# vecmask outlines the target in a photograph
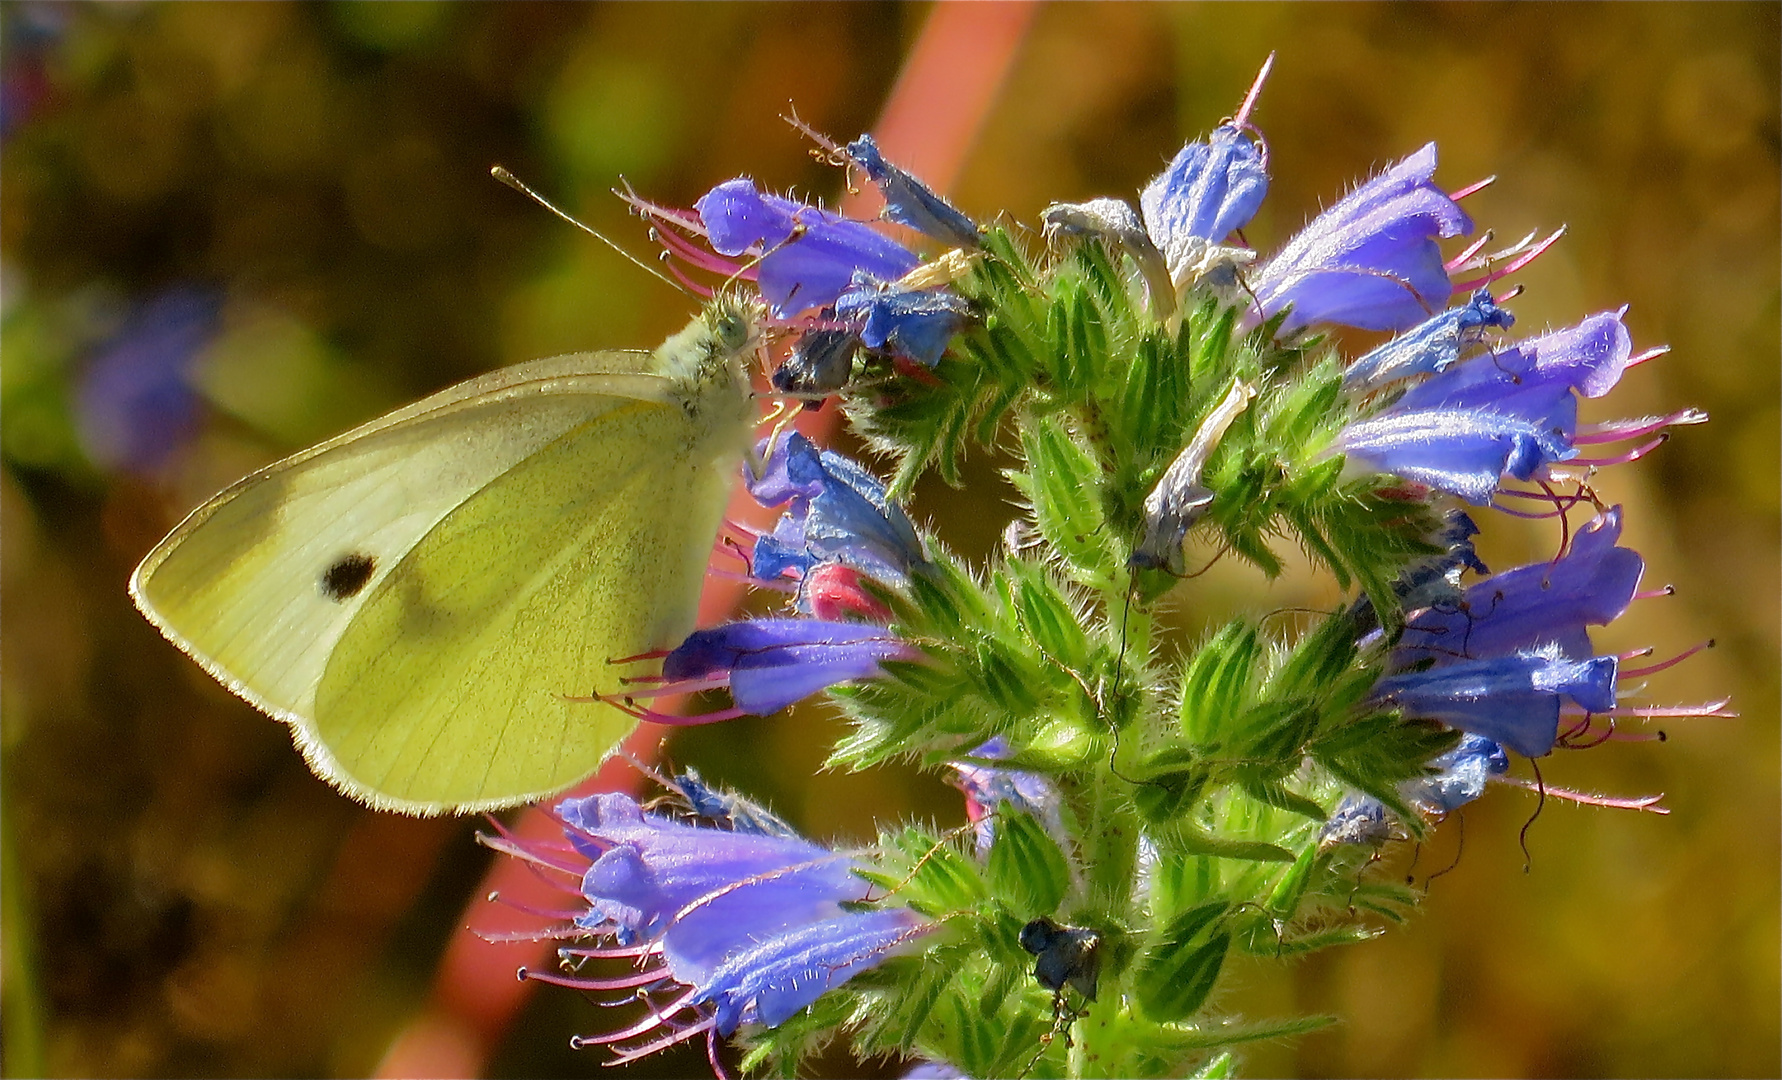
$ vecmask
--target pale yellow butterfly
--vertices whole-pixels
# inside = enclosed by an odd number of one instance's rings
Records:
[[[721,298],[653,353],[583,353],[525,363],[469,380],[256,472],[208,500],[148,554],[132,576],[130,594],[154,625],[226,687],[292,727],[296,743],[317,775],[371,806],[416,814],[494,809],[556,793],[592,773],[636,723],[620,710],[566,700],[620,689],[617,659],[676,645],[692,630],[703,573],[753,424],[744,358],[758,344],[755,310]]]

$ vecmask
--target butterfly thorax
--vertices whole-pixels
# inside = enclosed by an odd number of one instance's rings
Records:
[[[754,412],[748,391],[747,356],[759,345],[759,319],[753,304],[720,295],[694,320],[663,343],[654,353],[654,369],[671,382],[670,397],[685,411],[695,431],[728,447],[744,441],[737,433],[748,428]]]

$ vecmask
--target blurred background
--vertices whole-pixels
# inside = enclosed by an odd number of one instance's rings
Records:
[[[732,175],[834,199],[840,181],[778,117],[790,101],[815,128],[844,139],[874,126],[933,8],[898,4],[9,4],[0,7],[0,512],[3,1057],[6,1075],[162,1076],[353,1075],[402,1070],[391,1044],[443,1045],[461,1037],[440,1003],[480,992],[435,974],[490,866],[471,820],[412,820],[370,813],[311,778],[282,727],[230,696],[160,638],[124,595],[132,566],[189,508],[245,472],[438,387],[499,365],[580,348],[649,347],[689,318],[691,303],[488,178],[497,161],[640,252],[644,233],[608,192],[621,175],[652,200],[683,206]],[[1418,853],[1420,875],[1450,864],[1415,921],[1375,942],[1291,965],[1241,965],[1221,1006],[1254,1017],[1329,1011],[1345,1022],[1299,1043],[1249,1050],[1248,1074],[1322,1076],[1774,1076],[1781,1072],[1778,739],[1779,156],[1777,4],[1053,5],[1015,16],[1007,79],[971,123],[955,198],[970,214],[1034,222],[1047,201],[1134,194],[1182,143],[1231,112],[1269,51],[1280,55],[1256,116],[1272,147],[1273,189],[1247,236],[1266,252],[1370,170],[1436,139],[1448,188],[1499,175],[1466,209],[1503,239],[1569,222],[1567,239],[1519,276],[1518,331],[1560,326],[1626,303],[1637,349],[1669,342],[1672,355],[1633,371],[1587,420],[1700,406],[1714,415],[1638,465],[1608,470],[1597,490],[1627,506],[1627,542],[1648,558],[1647,587],[1677,586],[1597,637],[1606,652],[1653,644],[1660,659],[1711,637],[1719,647],[1651,680],[1654,704],[1733,697],[1742,718],[1665,723],[1668,741],[1559,753],[1541,763],[1548,782],[1624,795],[1665,791],[1670,817],[1548,804],[1518,847],[1534,796],[1496,788]],[[689,732],[668,753],[769,802],[817,837],[864,842],[882,819],[963,820],[957,793],[927,776],[815,773],[840,727],[821,706]],[[603,1056],[566,1045],[601,1021],[576,993],[548,989],[512,998],[469,1059],[490,1076],[596,1074]],[[1331,601],[1327,586],[1299,571],[1272,585],[1226,564],[1173,594],[1171,617],[1189,634],[1232,613]],[[992,453],[974,460],[970,503],[923,488],[912,509],[957,551],[982,558],[1012,513]],[[1486,560],[1506,566],[1552,554],[1555,527],[1484,514]],[[944,112],[953,82],[999,61],[964,33],[919,84]],[[704,1072],[698,1050],[643,1062],[637,1075]],[[837,1057],[821,1064],[833,1076],[898,1069]]]

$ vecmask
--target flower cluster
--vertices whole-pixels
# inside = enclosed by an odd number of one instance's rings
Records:
[[[703,1035],[714,1070],[720,1072],[715,1041],[746,1023],[776,1026],[823,994],[926,933],[931,924],[906,907],[858,906],[869,890],[853,859],[779,830],[759,829],[760,813],[730,815],[730,829],[695,826],[644,811],[626,794],[604,794],[562,801],[554,809],[567,844],[523,844],[504,836],[483,840],[561,878],[580,903],[569,926],[544,932],[546,936],[596,938],[604,944],[561,946],[557,955],[570,970],[593,958],[632,960],[636,970],[618,977],[590,978],[546,972],[520,972],[527,977],[594,992],[621,992],[619,1004],[642,999],[649,1009],[639,1021],[577,1042],[619,1047],[615,1065]]]
[[[629,956],[643,969],[618,981],[552,977],[589,989],[647,988],[651,1015],[589,1042],[628,1046],[622,1060],[700,1034],[741,1040],[747,1067],[789,1073],[839,1031],[858,1053],[918,1056],[933,1075],[1173,1075],[1226,1069],[1223,1047],[1310,1029],[1305,1020],[1238,1024],[1211,1013],[1229,954],[1277,957],[1372,937],[1371,913],[1399,919],[1419,896],[1376,873],[1367,849],[1425,829],[1500,784],[1589,804],[1661,811],[1656,798],[1591,795],[1518,775],[1518,760],[1652,735],[1637,726],[1656,717],[1727,715],[1725,701],[1676,708],[1631,705],[1647,678],[1683,657],[1633,667],[1641,653],[1599,653],[1590,633],[1664,592],[1639,592],[1645,560],[1622,542],[1624,510],[1595,489],[1601,467],[1637,459],[1698,412],[1585,424],[1578,410],[1663,349],[1636,354],[1624,308],[1515,340],[1505,278],[1530,265],[1561,233],[1484,253],[1489,234],[1450,256],[1442,245],[1475,229],[1460,203],[1484,187],[1444,188],[1433,143],[1395,162],[1322,212],[1271,255],[1243,235],[1269,191],[1271,150],[1252,118],[1261,79],[1234,115],[1186,146],[1137,195],[1047,206],[1035,254],[999,224],[981,226],[883,155],[867,135],[843,147],[814,135],[831,162],[863,174],[885,197],[884,218],[927,239],[926,257],[858,221],[732,179],[681,212],[635,200],[689,284],[699,271],[755,284],[787,349],[773,385],[808,406],[837,395],[868,445],[898,461],[891,480],[793,433],[763,439],[743,482],[779,518],[763,532],[731,525],[716,569],[789,596],[787,611],[695,631],[616,704],[651,722],[694,723],[770,713],[827,688],[852,724],[827,766],[854,770],[900,761],[943,770],[964,793],[965,825],[884,827],[876,845],[851,858],[823,850],[691,781],[675,788],[725,829],[659,819],[617,795],[559,805],[570,846],[530,856],[580,877],[577,929],[615,944],[564,956]],[[1291,539],[1352,593],[1339,611],[1291,626],[1243,615],[1181,649],[1164,646],[1153,601],[1188,578],[1196,542],[1278,574],[1280,539]],[[958,484],[958,458],[984,444],[1013,448],[1022,513],[989,566],[964,567],[908,519],[898,500],[926,470]],[[1552,557],[1492,574],[1473,547],[1486,512],[1556,521]],[[702,690],[727,690],[732,707],[686,718],[640,709],[635,700]],[[1321,331],[1332,325],[1392,335],[1350,360]]]

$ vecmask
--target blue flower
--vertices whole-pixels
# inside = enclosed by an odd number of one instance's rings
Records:
[[[748,1022],[776,1027],[822,995],[932,928],[910,908],[855,909],[870,887],[856,875],[856,861],[801,838],[696,827],[647,813],[627,794],[601,794],[557,804],[570,849],[525,845],[504,837],[488,842],[554,872],[578,876],[576,889],[584,908],[572,918],[574,929],[612,943],[616,948],[565,947],[559,951],[566,964],[591,955],[634,958],[640,970],[615,978],[591,979],[522,970],[521,976],[589,991],[627,990],[647,997],[652,1006],[646,1018],[620,1030],[574,1040],[575,1045],[613,1045],[642,1040],[617,1054],[615,1065],[703,1034],[715,1061],[715,1041]]]
[[[1417,411],[1395,410],[1347,425],[1338,435],[1332,449],[1347,456],[1349,470],[1390,474],[1459,496],[1477,505],[1489,504],[1505,476],[1525,481],[1543,473],[1548,465],[1574,457],[1577,453],[1560,430],[1488,408],[1437,408]]]
[[[871,135],[864,134],[845,148],[845,153],[878,187],[886,202],[885,217],[892,222],[910,227],[953,247],[974,248],[979,244],[978,226],[972,220],[915,177],[884,159]]]
[[[1461,361],[1415,385],[1379,414],[1348,425],[1338,436],[1335,446],[1361,466],[1429,485],[1482,505],[1490,501],[1504,476],[1526,481],[1544,476],[1548,466],[1577,457],[1577,441],[1606,441],[1601,434],[1579,439],[1577,394],[1598,398],[1611,390],[1629,363],[1630,338],[1618,312],[1595,315],[1574,326]],[[1692,412],[1652,421],[1632,431],[1637,434],[1671,423],[1697,422],[1705,417]]]
[[[1313,324],[1331,323],[1371,330],[1401,330],[1415,325],[1447,305],[1452,288],[1436,239],[1471,232],[1472,221],[1449,196],[1432,183],[1437,151],[1433,142],[1374,177],[1313,220],[1249,280],[1265,320],[1291,308],[1279,329],[1286,335]]]
[[[916,255],[862,223],[787,198],[760,193],[749,179],[741,178],[720,184],[696,202],[695,207],[713,250],[727,256],[758,255],[757,284],[776,317],[788,318],[808,310],[830,306],[849,287],[858,271],[880,281],[894,281],[919,265]]]
[[[651,713],[646,718],[665,723],[702,723],[749,715],[765,716],[838,683],[881,676],[880,661],[894,659],[913,659],[918,655],[912,647],[882,627],[869,624],[801,618],[763,618],[730,623],[693,633],[663,659],[664,684],[646,696],[703,689],[727,689],[735,708],[695,717],[665,717]]]
[[[1217,127],[1206,142],[1187,143],[1166,169],[1147,184],[1139,199],[1146,233],[1163,254],[1178,289],[1184,288],[1208,268],[1207,255],[1253,217],[1267,193],[1268,176],[1257,145],[1234,126]]]
[[[926,562],[921,540],[902,509],[888,500],[885,485],[863,467],[842,455],[818,448],[802,434],[793,431],[773,445],[760,476],[745,475],[745,482],[754,498],[765,507],[787,506],[773,531],[757,539],[751,573],[758,580],[771,583],[785,576],[803,577],[817,563],[840,562],[891,586],[901,585],[910,568]]]
[[[1434,656],[1439,664],[1459,658],[1476,659],[1504,656],[1528,648],[1554,644],[1567,659],[1589,658],[1594,652],[1585,626],[1606,624],[1619,617],[1631,602],[1643,573],[1643,560],[1637,552],[1617,545],[1622,531],[1621,507],[1612,507],[1579,530],[1560,559],[1522,566],[1491,576],[1468,587],[1458,605],[1433,606],[1412,613],[1394,654],[1394,663],[1403,667]]]
[[[1055,785],[1042,774],[1016,769],[1000,768],[961,761],[949,762],[957,775],[955,782],[965,796],[967,817],[975,826],[976,847],[980,853],[987,852],[994,840],[994,822],[990,815],[1004,807],[1016,812],[1024,812],[1035,818],[1065,851],[1071,848],[1070,840],[1062,819],[1062,798]],[[1000,761],[1013,755],[1005,737],[998,735],[968,753],[968,757]]]
[[[1400,784],[1397,791],[1406,802],[1431,817],[1447,814],[1482,796],[1490,779],[1508,773],[1509,761],[1500,744],[1481,735],[1466,734],[1454,748],[1427,762],[1434,773]],[[1321,829],[1320,839],[1323,844],[1377,844],[1390,837],[1390,827],[1385,806],[1373,797],[1351,793],[1342,800]]]
[[[1563,700],[1569,700],[1589,712],[1606,712],[1614,709],[1617,660],[1612,655],[1573,661],[1553,644],[1490,659],[1459,660],[1384,677],[1376,683],[1370,698],[1377,705],[1398,707],[1407,717],[1438,720],[1461,730],[1483,735],[1528,757],[1540,757],[1551,751],[1556,739]]]
[[[220,298],[207,291],[184,288],[171,290],[147,302],[131,314],[120,331],[93,356],[82,377],[78,400],[79,431],[85,452],[101,466],[149,473],[163,464],[197,432],[202,402],[190,382],[193,366],[217,330]]]
[[[1396,577],[1391,587],[1403,611],[1411,611],[1435,607],[1455,608],[1464,602],[1464,590],[1460,583],[1461,575],[1469,569],[1481,575],[1490,571],[1479,558],[1471,538],[1480,531],[1470,516],[1460,509],[1450,509],[1444,514],[1443,527],[1430,539],[1443,549],[1440,553],[1415,562]],[[1378,618],[1370,598],[1363,594],[1349,609],[1359,637],[1378,632]]]
[[[1353,394],[1367,393],[1401,379],[1443,371],[1457,361],[1464,346],[1478,341],[1487,327],[1507,328],[1514,324],[1513,315],[1495,304],[1488,288],[1480,287],[1464,305],[1446,310],[1374,349],[1357,360],[1344,371],[1342,389]]]
[[[1407,801],[1427,814],[1446,814],[1482,796],[1490,778],[1508,773],[1509,761],[1502,747],[1494,741],[1481,735],[1467,733],[1456,747],[1430,761],[1429,766],[1437,770],[1435,774],[1404,783],[1400,790]]]
[[[887,956],[929,929],[929,924],[908,907],[846,913],[823,922],[807,925],[767,940],[726,960],[692,998],[693,1007],[711,1003],[717,1032],[728,1035],[745,1021],[776,1028],[829,990],[884,960]]]
[[[931,368],[939,362],[953,336],[965,326],[973,314],[968,301],[946,290],[905,288],[896,283],[877,280],[865,272],[857,272],[850,285],[834,302],[837,319],[850,325],[861,342],[869,348],[909,359]]]
[[[1569,439],[1576,429],[1576,392],[1592,398],[1604,396],[1616,385],[1629,360],[1632,340],[1622,321],[1622,311],[1591,316],[1577,325],[1520,342],[1508,348],[1475,356],[1411,388],[1393,407],[1393,411],[1460,407],[1491,408],[1563,429]]]

